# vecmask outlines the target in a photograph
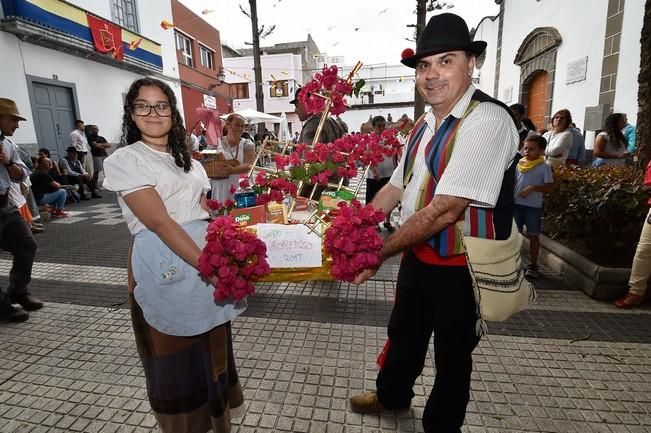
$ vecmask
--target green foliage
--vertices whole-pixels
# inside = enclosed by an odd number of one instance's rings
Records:
[[[644,219],[648,211],[648,194],[643,187],[643,172],[633,167],[619,167],[606,166],[597,168],[562,167],[554,171],[555,182],[553,191],[545,196],[544,209],[545,232],[553,238],[579,242],[597,257],[606,257],[613,254],[626,254],[632,258]]]
[[[366,83],[364,79],[359,79],[355,84],[353,90],[353,94],[357,97],[359,97],[359,93]]]

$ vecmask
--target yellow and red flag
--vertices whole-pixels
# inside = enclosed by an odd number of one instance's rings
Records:
[[[160,24],[161,27],[165,30],[167,30],[174,27],[174,24],[164,19],[163,19]]]

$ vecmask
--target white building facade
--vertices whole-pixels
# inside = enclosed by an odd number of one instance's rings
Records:
[[[365,83],[359,95],[347,98],[349,109],[340,116],[347,124],[350,132],[360,131],[360,126],[374,117],[380,115],[396,123],[404,113],[413,118],[414,106],[415,70],[400,64],[390,65],[384,64],[363,65],[354,79],[364,79]],[[339,75],[345,78],[354,66],[343,66]]]
[[[578,127],[587,131],[587,145],[591,145],[594,130],[600,129],[606,116],[614,111],[627,113],[630,124],[635,124],[638,110],[637,99],[640,56],[640,37],[644,12],[644,0],[578,0],[571,2],[560,0],[497,0],[501,10],[497,17],[487,17],[480,22],[475,32],[475,39],[488,41],[485,61],[475,73],[479,88],[508,104],[522,103],[538,128],[546,128],[553,113],[562,108],[568,109]]]
[[[26,122],[22,122],[14,137],[15,141],[33,154],[40,147],[49,148],[54,155],[63,155],[68,144],[68,136],[74,127],[74,119],[82,119],[88,124],[96,124],[109,142],[119,142],[123,109],[123,99],[132,81],[145,75],[155,76],[168,82],[179,100],[179,109],[182,109],[173,31],[161,28],[162,19],[171,21],[172,11],[170,1],[113,0],[1,0],[0,47],[4,60],[0,73],[0,96],[15,100]],[[91,30],[93,21],[102,28],[101,49],[112,48],[104,53],[100,52]],[[124,58],[115,58],[120,50]]]
[[[294,98],[296,88],[303,84],[301,56],[284,52],[283,54],[265,54],[260,57],[261,63],[265,113],[281,117],[282,112],[286,114],[291,134],[301,129],[301,122],[296,114],[294,105],[290,103]],[[224,57],[225,82],[230,85],[231,96],[233,97],[233,111],[249,108],[256,110],[254,65],[253,56],[245,56],[241,57]],[[277,124],[266,124],[267,128],[273,130]]]

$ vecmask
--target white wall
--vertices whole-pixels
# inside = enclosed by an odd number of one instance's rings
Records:
[[[485,59],[480,69],[476,68],[473,74],[473,78],[479,78],[479,83],[474,85],[487,94],[493,96],[495,76],[495,70],[498,32],[499,28],[499,19],[496,17],[485,17],[479,22],[474,36],[474,40],[487,42],[487,47],[485,51]],[[497,95],[499,99],[502,95]]]
[[[20,122],[19,128],[15,133],[13,137],[14,141],[18,143],[36,143],[36,133],[34,128],[26,79],[19,53],[19,44],[25,45],[14,35],[4,32],[0,32],[0,53],[8,53],[6,59],[12,58],[18,61],[5,61],[0,69],[0,97],[8,98],[14,100],[17,104],[20,114],[28,121]],[[51,78],[51,74],[46,77]]]
[[[36,132],[30,105],[26,75],[49,79],[56,75],[60,81],[75,84],[79,108],[79,117],[87,123],[97,124],[108,141],[116,143],[119,139],[123,107],[122,94],[127,92],[130,83],[141,76],[118,68],[21,41],[12,34],[0,31],[0,51],[5,59],[15,59],[10,62],[4,62],[0,74],[0,96],[16,100],[21,114],[29,121],[23,122],[13,137],[17,143],[33,146],[37,144]],[[179,102],[179,110],[183,113],[180,85],[173,80],[178,77],[176,53],[172,31],[163,31],[159,26],[161,19],[171,17],[171,2],[151,2],[139,1],[138,5],[141,32],[144,36],[163,44],[162,51],[164,74],[171,78],[168,83],[174,91]],[[98,0],[84,1],[78,0],[73,3],[92,12],[110,19],[110,7],[109,0]]]
[[[639,86],[637,80],[639,72],[640,60],[640,36],[643,22],[644,8],[645,0],[626,0],[620,46],[620,51],[614,108],[614,112],[623,112],[627,114],[629,123],[634,125],[637,123],[638,101],[638,90]]]
[[[390,65],[384,64],[363,65],[354,80],[364,79],[366,83],[362,89],[362,92],[370,92],[372,86],[375,91],[379,91],[381,85],[384,94],[374,94],[373,103],[413,102],[414,97],[415,77],[415,70],[400,64]],[[354,96],[347,98],[349,105],[361,105],[368,104],[369,100],[368,96],[360,94],[359,98]],[[346,77],[352,68],[351,66],[346,66],[340,71],[340,76]]]
[[[288,54],[261,55],[261,62],[265,113],[280,116],[281,113],[286,112],[291,131],[300,130],[301,123],[297,116],[293,115],[295,107],[289,102],[294,99],[295,86],[303,84],[301,69],[302,69],[300,55]],[[234,100],[233,106],[235,111],[247,108],[256,109],[255,90],[255,78],[253,68],[253,56],[223,58],[226,77],[225,81],[230,84],[237,83],[248,83],[249,89],[249,98]],[[271,97],[269,81],[275,80],[289,80],[288,87],[289,93],[287,97]],[[272,123],[267,128],[273,129]]]
[[[605,31],[606,13],[608,0],[576,0],[569,2],[562,0],[549,0],[540,2],[535,0],[505,0],[505,12],[502,41],[502,49],[500,79],[498,97],[502,97],[504,88],[513,87],[513,100],[503,102],[512,103],[519,102],[520,68],[513,63],[516,53],[522,42],[531,31],[538,27],[555,27],[563,39],[557,51],[555,81],[553,95],[552,112],[562,108],[569,109],[577,126],[582,127],[586,106],[593,106],[598,104]],[[565,84],[567,73],[567,64],[584,56],[588,56],[586,80],[570,84]]]
[[[339,116],[348,126],[349,133],[355,132],[359,132],[361,125],[369,120],[369,116],[373,117],[379,115],[384,116],[386,120],[391,113],[392,121],[397,122],[403,114],[407,114],[409,118],[413,118],[414,109],[413,105],[408,107],[390,108],[377,108],[357,110],[359,109],[352,110],[350,109]]]

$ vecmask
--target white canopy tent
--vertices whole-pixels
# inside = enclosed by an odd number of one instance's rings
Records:
[[[232,113],[228,113],[220,116],[222,119],[226,119],[229,115],[233,114],[237,114],[243,117],[249,124],[264,123],[268,122],[271,123],[280,123],[282,119],[279,117],[260,112],[250,108],[246,108]]]

